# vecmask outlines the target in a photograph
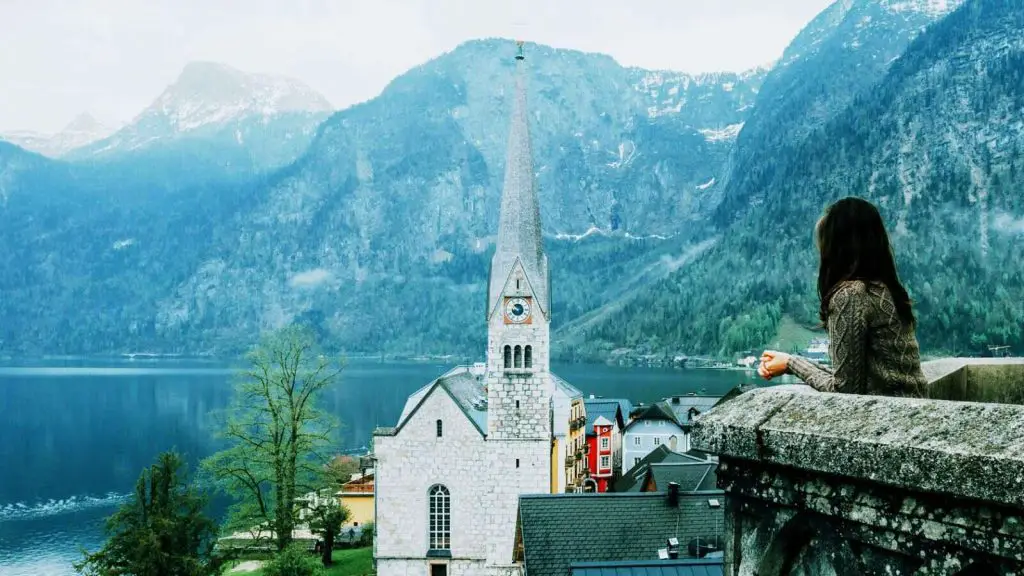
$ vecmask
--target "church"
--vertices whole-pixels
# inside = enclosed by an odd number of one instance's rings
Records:
[[[486,304],[487,347],[485,363],[456,367],[410,396],[395,427],[374,431],[376,535],[374,554],[379,576],[511,575],[522,572],[513,559],[518,501],[520,494],[542,494],[573,489],[566,454],[586,448],[573,446],[565,429],[583,415],[575,412],[582,396],[579,391],[549,371],[550,319],[550,281],[548,260],[543,249],[539,205],[533,165],[527,106],[525,64],[521,45],[516,60],[516,80],[496,248],[491,265]]]

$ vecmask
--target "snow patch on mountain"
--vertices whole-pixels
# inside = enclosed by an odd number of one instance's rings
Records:
[[[696,186],[696,189],[701,191],[706,190],[712,186],[716,183],[716,179],[717,178],[713,177],[707,182]]]
[[[91,115],[87,113],[81,113],[60,131],[54,134],[46,134],[29,131],[19,131],[0,134],[0,138],[27,150],[52,158],[58,158],[72,150],[99,140],[114,132],[114,128],[97,120]]]
[[[721,129],[700,129],[699,132],[704,136],[707,141],[715,142],[728,141],[733,140],[737,138],[745,123],[736,123]]]
[[[945,16],[956,9],[963,4],[964,0],[882,0],[881,5],[892,12],[898,13],[913,12],[924,14],[935,17]]]

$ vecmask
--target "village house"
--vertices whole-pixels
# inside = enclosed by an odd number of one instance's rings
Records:
[[[625,426],[624,419],[632,407],[627,400],[598,398],[592,396],[584,401],[587,416],[586,425],[586,449],[588,478],[585,482],[584,492],[607,492],[616,476],[622,473],[622,432]]]
[[[521,566],[513,556],[519,495],[551,493],[558,485],[557,478],[584,431],[565,434],[565,460],[560,449],[560,426],[586,420],[581,393],[549,371],[551,300],[548,261],[544,251],[529,132],[525,66],[521,49],[516,58],[517,73],[495,252],[492,259],[486,301],[487,350],[485,363],[457,367],[410,395],[395,427],[374,431],[376,526],[374,556],[379,576],[426,574],[431,576],[519,574]]]
[[[552,493],[573,492],[582,491],[584,480],[587,475],[585,434],[586,410],[583,399],[583,394],[569,383],[552,374],[555,386],[555,394],[553,398],[553,414],[558,417],[553,423],[554,442],[552,448]],[[568,418],[559,417],[568,413]]]
[[[671,409],[683,431],[678,448],[679,452],[686,452],[692,449],[691,434],[692,425],[695,417],[711,409],[721,400],[722,396],[700,395],[693,393],[665,398],[664,401]]]
[[[626,427],[623,433],[623,469],[629,469],[635,466],[652,451],[660,446],[665,445],[674,452],[682,450],[682,439],[685,434],[682,426],[677,419],[671,407],[665,401],[640,408]]]
[[[344,529],[359,528],[374,521],[375,514],[374,497],[374,472],[372,471],[362,472],[353,475],[352,479],[342,485],[341,489],[336,494],[341,504],[349,510],[349,516]]]

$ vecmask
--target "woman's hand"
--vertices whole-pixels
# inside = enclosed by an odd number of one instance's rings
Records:
[[[758,370],[759,375],[766,380],[770,380],[771,378],[785,374],[787,372],[790,355],[785,353],[768,350],[763,352]]]

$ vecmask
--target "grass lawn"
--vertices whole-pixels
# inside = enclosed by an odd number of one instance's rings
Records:
[[[783,352],[798,352],[806,348],[814,338],[827,337],[827,333],[819,331],[815,331],[798,324],[791,318],[787,316],[783,316],[775,336],[770,343],[766,344],[769,348]],[[760,350],[755,353],[759,354]]]
[[[333,551],[333,566],[326,571],[327,576],[365,576],[374,574],[372,567],[372,547],[337,550]],[[262,569],[250,572],[238,572],[230,573],[246,576],[258,576],[262,575]]]

